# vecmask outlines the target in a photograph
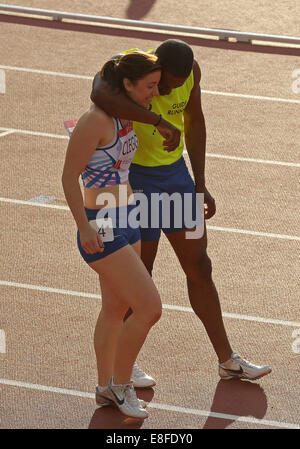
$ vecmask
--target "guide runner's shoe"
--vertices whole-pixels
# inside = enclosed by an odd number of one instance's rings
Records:
[[[221,378],[225,380],[234,379],[242,379],[255,380],[260,378],[270,373],[271,369],[269,365],[259,366],[255,365],[243,359],[237,354],[233,353],[230,359],[223,363],[219,365],[219,374]]]

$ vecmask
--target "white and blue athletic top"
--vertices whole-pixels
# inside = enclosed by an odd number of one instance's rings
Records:
[[[81,175],[84,187],[89,188],[99,188],[124,183],[128,178],[129,168],[133,157],[138,147],[138,139],[133,129],[132,121],[123,128],[119,118],[113,118],[115,129],[115,134],[111,143],[105,146],[96,148],[92,156]],[[78,120],[63,122],[70,136]]]

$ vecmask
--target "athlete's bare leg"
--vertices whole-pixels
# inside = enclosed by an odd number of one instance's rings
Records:
[[[188,291],[190,303],[194,311],[203,323],[209,337],[220,362],[228,360],[233,352],[227,337],[222,317],[221,309],[218,294],[211,275],[212,273],[211,261],[206,252],[207,244],[207,240],[206,231],[202,239],[186,239],[185,230],[167,234],[166,235],[175,252],[186,275]],[[153,242],[142,242],[142,248],[141,257],[151,275],[158,245],[158,240]]]
[[[223,322],[221,309],[218,294],[214,283],[212,279],[212,266],[211,261],[207,254],[207,235],[205,230],[203,237],[199,239],[186,239],[186,231],[182,231],[166,234],[166,235],[172,246],[186,275],[190,303],[194,311],[202,322],[206,330],[220,362],[224,362],[230,358],[233,352],[228,339]]]
[[[115,253],[111,254],[104,259],[89,264],[101,277],[101,281],[104,286],[104,295],[102,299],[102,307],[95,331],[95,347],[99,371],[99,385],[107,386],[113,366],[114,383],[122,384],[130,381],[133,365],[151,327],[161,316],[161,301],[155,285],[135,249],[128,245]],[[130,307],[134,313],[123,323],[124,313]]]
[[[143,242],[142,241],[141,249],[139,253],[141,257],[143,262],[147,269],[150,275],[152,276],[152,271],[154,262],[157,252],[158,248],[159,240],[155,240],[157,241]],[[124,321],[131,315],[132,311],[131,309],[128,309],[127,313],[125,314]]]

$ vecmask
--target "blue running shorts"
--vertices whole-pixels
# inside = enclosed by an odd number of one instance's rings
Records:
[[[130,205],[106,210],[105,215],[102,211],[101,217],[106,218],[111,216],[113,227],[112,231],[113,233],[113,241],[104,242],[104,251],[93,254],[89,254],[85,252],[81,245],[79,231],[77,231],[77,242],[78,248],[84,260],[89,263],[102,259],[129,244],[131,245],[140,240],[140,231],[137,219],[134,224],[134,227],[130,226],[129,214],[133,211],[134,214],[135,204],[130,204]],[[84,208],[89,222],[100,217],[99,209],[92,209]],[[99,232],[101,238],[101,231],[100,233]]]
[[[135,200],[141,209],[139,218],[140,222],[141,238],[142,241],[154,241],[159,239],[161,234],[161,230],[166,234],[184,230],[192,229],[196,226],[200,226],[204,228],[204,214],[203,195],[202,202],[197,201],[194,182],[190,174],[183,157],[177,161],[169,165],[150,167],[143,166],[136,164],[131,164],[129,175],[129,181],[135,196]]]

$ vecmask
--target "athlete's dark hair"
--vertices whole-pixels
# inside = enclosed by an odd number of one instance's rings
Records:
[[[134,85],[139,80],[145,77],[146,75],[155,71],[161,70],[161,66],[156,55],[147,53],[140,51],[134,51],[123,55],[119,55],[111,59],[105,63],[100,72],[100,76],[114,88],[120,91],[124,91],[125,90],[123,82],[124,78],[128,78]]]
[[[156,49],[155,53],[158,57],[160,62],[163,69],[168,72],[175,77],[181,77],[183,78],[189,76],[193,66],[194,57],[193,52],[190,46],[184,42],[180,40],[174,40],[170,39],[170,40],[165,41]]]

